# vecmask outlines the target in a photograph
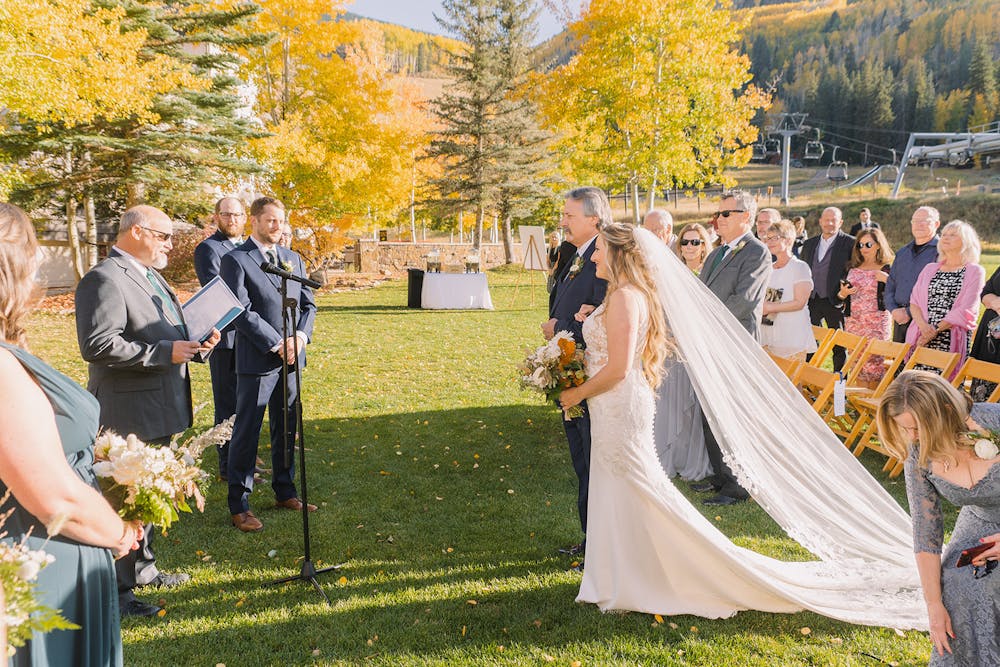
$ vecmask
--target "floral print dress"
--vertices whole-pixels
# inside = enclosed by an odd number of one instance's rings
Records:
[[[850,298],[850,316],[846,317],[844,329],[850,333],[872,339],[888,340],[890,336],[891,315],[888,311],[879,309],[877,293],[878,289],[877,270],[869,270],[858,268],[851,268],[846,279],[858,290]],[[859,378],[867,382],[879,382],[885,373],[885,362],[881,356],[874,356],[867,361],[859,373]]]

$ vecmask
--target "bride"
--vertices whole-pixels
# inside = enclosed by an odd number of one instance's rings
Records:
[[[709,618],[727,617],[746,609],[774,612],[811,611],[853,623],[925,630],[928,622],[913,559],[909,517],[831,432],[722,304],[649,232],[620,222],[602,228],[593,257],[598,276],[609,281],[606,301],[587,318],[583,329],[589,378],[582,386],[562,392],[564,409],[587,399],[593,422],[587,560],[578,600],[597,604],[603,610],[629,610],[662,614],[692,614]],[[820,559],[807,562],[783,562],[737,546],[705,519],[670,482],[657,459],[653,439],[654,396],[664,359],[671,354],[685,364],[727,461],[742,484],[788,534]]]

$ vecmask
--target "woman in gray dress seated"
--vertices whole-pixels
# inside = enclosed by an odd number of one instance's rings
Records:
[[[975,403],[933,372],[909,371],[902,373],[887,390],[877,412],[878,428],[889,453],[905,461],[906,483],[913,528],[915,557],[928,610],[930,634],[933,645],[930,665],[1000,666],[1000,572],[997,567],[1000,549],[1000,450],[990,432],[1000,431],[1000,405]],[[941,498],[961,508],[949,544],[943,545],[944,531]],[[988,544],[993,545],[972,559],[971,566],[955,566],[964,550]]]
[[[31,665],[107,666],[123,664],[113,556],[121,556],[136,548],[142,525],[122,520],[98,491],[93,470],[93,446],[98,426],[99,409],[96,400],[80,386],[27,351],[25,325],[34,303],[38,245],[30,222],[20,209],[0,202],[0,379],[0,497],[9,490],[14,498],[2,509],[13,510],[4,527],[6,542],[19,543],[25,541],[31,550],[43,549],[56,559],[37,576],[37,591],[42,604],[58,610],[81,629],[37,633],[10,658],[12,666]]]

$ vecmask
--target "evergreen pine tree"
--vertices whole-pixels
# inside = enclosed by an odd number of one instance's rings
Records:
[[[996,69],[992,50],[992,44],[984,40],[977,40],[974,46],[969,66],[968,85],[974,97],[977,94],[981,95],[988,109],[995,110],[997,97]]]
[[[235,73],[238,62],[234,47],[265,43],[269,37],[244,33],[244,24],[260,9],[251,2],[219,10],[196,0],[182,0],[170,3],[123,3],[130,29],[144,28],[148,35],[145,50],[149,55],[162,54],[189,64],[201,85],[173,90],[156,98],[153,109],[159,120],[148,124],[134,118],[111,121],[98,119],[89,124],[70,127],[54,124],[22,123],[15,132],[0,136],[0,149],[11,159],[27,160],[29,182],[12,192],[12,199],[33,208],[55,198],[66,202],[70,217],[76,209],[76,201],[83,201],[85,211],[96,208],[110,213],[138,203],[155,204],[185,218],[207,212],[212,204],[212,187],[230,185],[240,176],[258,171],[257,165],[243,156],[246,140],[261,133],[248,111]]]
[[[496,212],[504,218],[506,259],[512,261],[510,221],[530,210],[546,195],[539,173],[546,167],[543,157],[546,135],[537,128],[534,106],[516,93],[527,77],[529,45],[537,16],[532,0],[443,0],[444,17],[437,17],[439,24],[464,42],[467,49],[455,57],[449,71],[455,82],[451,90],[441,95],[434,103],[434,112],[443,127],[431,144],[427,156],[443,161],[444,174],[433,182],[445,211],[457,212],[472,207],[476,212],[476,225],[473,242],[478,249],[487,212]]]

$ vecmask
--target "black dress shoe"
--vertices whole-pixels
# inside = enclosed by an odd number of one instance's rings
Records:
[[[581,542],[581,543],[558,549],[558,553],[573,556],[581,554],[585,552],[585,543]]]
[[[136,587],[170,588],[178,586],[190,580],[190,575],[183,573],[165,573],[161,572],[152,580],[145,584],[140,584]]]
[[[163,608],[134,598],[124,603],[120,606],[120,613],[122,617],[128,616],[147,617],[156,616]]]
[[[738,504],[746,501],[746,499],[742,499],[729,496],[722,494],[718,494],[701,502],[703,503],[701,504],[713,506],[725,506]]]
[[[702,481],[698,482],[690,483],[690,487],[693,491],[701,493],[707,493],[712,492],[716,493],[722,488],[709,481]]]

